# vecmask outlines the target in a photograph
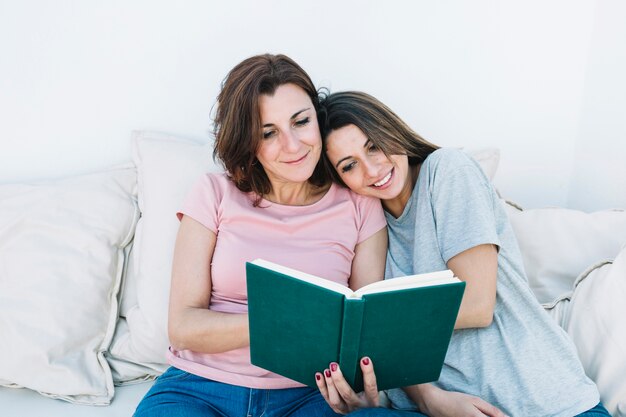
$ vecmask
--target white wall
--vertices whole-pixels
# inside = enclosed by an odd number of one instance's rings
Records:
[[[132,129],[158,130],[209,141],[210,113],[220,83],[228,70],[241,59],[260,52],[287,53],[304,67],[316,83],[335,90],[362,89],[379,97],[410,123],[420,134],[443,146],[500,147],[502,159],[496,183],[504,196],[528,208],[555,205],[590,210],[626,206],[626,6],[621,1],[533,0],[523,2],[479,1],[280,1],[88,1],[0,0],[0,183],[64,176],[130,160],[129,134]]]
[[[567,205],[585,210],[592,210],[598,206],[626,208],[626,7],[626,1],[602,1],[596,6],[591,45],[583,90],[583,105],[579,123],[572,177],[568,194]]]

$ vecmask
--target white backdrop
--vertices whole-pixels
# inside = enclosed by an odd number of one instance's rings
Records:
[[[300,1],[278,0],[261,1],[57,0],[0,0],[0,183],[52,178],[90,171],[130,160],[130,130],[137,129],[157,130],[205,141],[210,139],[210,112],[223,77],[234,64],[255,53],[285,53],[301,64],[317,84],[333,90],[360,89],[379,97],[421,134],[441,146],[499,147],[503,156],[495,181],[503,196],[527,208],[559,205],[588,211],[626,205],[626,2],[569,0],[489,1]]]

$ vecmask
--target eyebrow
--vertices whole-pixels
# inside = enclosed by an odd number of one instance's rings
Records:
[[[339,168],[338,167],[341,163],[342,162],[351,158],[353,157],[351,156],[347,156],[339,160],[335,166],[335,168]],[[371,142],[370,138],[369,140],[368,138],[363,146],[366,149]]]
[[[310,110],[310,107],[299,110],[290,117],[290,120],[294,120],[296,118],[302,113],[308,110]],[[267,127],[271,127],[275,125],[273,123],[263,124],[263,128]]]

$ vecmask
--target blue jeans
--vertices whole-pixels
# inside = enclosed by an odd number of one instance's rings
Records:
[[[606,409],[602,404],[603,403],[598,403],[595,407],[587,411],[576,416],[574,417],[611,417],[609,413]]]
[[[426,417],[425,415],[417,412],[409,411],[404,411],[381,408],[368,408],[364,409],[358,410],[349,414],[352,417],[387,417]],[[601,402],[593,408],[574,417],[611,417]]]
[[[235,416],[248,417],[271,417],[275,416],[304,417],[318,417],[337,416],[327,404],[317,389],[307,387],[284,389],[254,389],[217,382],[185,372],[171,366],[164,374],[160,376],[139,404],[133,417],[183,417],[210,416],[231,417]]]
[[[364,408],[366,409],[361,409],[348,414],[349,417],[428,417],[424,414],[420,413],[416,411],[406,411],[384,408]]]

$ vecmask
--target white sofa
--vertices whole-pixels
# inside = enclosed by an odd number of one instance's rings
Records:
[[[154,379],[165,369],[167,303],[172,251],[178,223],[174,213],[193,182],[203,172],[221,169],[211,160],[212,146],[152,132],[134,132],[132,163],[86,175],[33,184],[0,184],[0,386],[0,414],[10,416],[129,416]],[[626,211],[610,210],[590,214],[558,208],[521,211],[513,205],[506,205],[521,247],[530,283],[539,300],[573,338],[588,374],[598,383],[604,403],[615,416],[626,416],[626,326],[622,325],[626,310],[621,301],[626,299]],[[500,158],[496,149],[471,152],[492,179]]]

